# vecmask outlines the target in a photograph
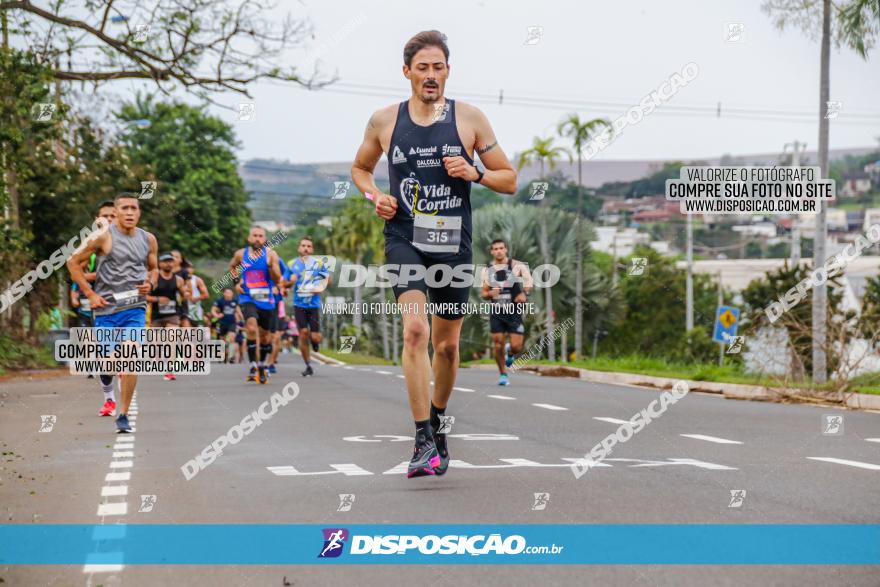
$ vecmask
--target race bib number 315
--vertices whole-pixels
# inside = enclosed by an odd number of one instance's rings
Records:
[[[413,237],[413,244],[417,249],[427,252],[449,253],[458,254],[461,237],[461,229],[462,221],[461,217],[448,217],[418,214],[414,215]]]

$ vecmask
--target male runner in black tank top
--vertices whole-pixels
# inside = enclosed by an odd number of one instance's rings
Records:
[[[509,257],[506,242],[502,239],[494,239],[489,247],[492,261],[483,271],[481,297],[492,302],[490,313],[490,331],[493,341],[495,359],[499,369],[499,385],[508,385],[509,381],[506,368],[511,366],[515,356],[522,351],[525,328],[523,323],[521,306],[531,292],[533,281],[526,265]],[[505,336],[509,336],[509,344],[505,345]]]
[[[174,255],[165,253],[159,259],[159,272],[150,276],[152,291],[146,298],[147,302],[151,304],[151,328],[175,328],[180,327],[179,305],[184,293],[185,280],[173,272],[174,262]],[[177,377],[172,373],[166,373],[163,378],[167,381],[174,381]]]
[[[472,263],[471,244],[470,182],[477,182],[497,192],[512,194],[516,192],[516,171],[501,149],[485,115],[473,106],[444,98],[444,87],[450,71],[445,36],[437,31],[425,31],[414,36],[404,47],[403,75],[410,80],[412,94],[408,101],[383,108],[372,115],[352,167],[352,177],[361,192],[373,194],[377,215],[385,220],[385,251],[387,264],[453,267]],[[421,308],[429,296],[432,303],[467,303],[469,287],[429,287],[422,278],[394,288],[396,298],[403,306],[404,339],[403,362],[411,410],[416,424],[416,446],[408,470],[408,477],[445,473],[449,460],[445,433],[437,432],[454,384],[459,360],[459,342],[463,316],[459,311],[433,316],[430,329],[426,315],[411,308]],[[391,194],[384,194],[376,185],[373,170],[384,152],[388,158]],[[485,170],[473,165],[473,152],[478,152]],[[435,381],[433,399],[428,393],[432,367]],[[428,354],[429,333],[434,350],[433,366]]]

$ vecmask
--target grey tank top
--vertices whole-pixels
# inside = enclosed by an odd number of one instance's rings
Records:
[[[97,257],[96,279],[94,291],[108,302],[107,306],[94,310],[94,315],[106,315],[133,308],[146,308],[146,298],[138,294],[137,287],[147,279],[147,268],[150,246],[147,232],[139,228],[135,228],[135,235],[129,236],[123,233],[113,224],[110,224],[111,246],[109,254]]]

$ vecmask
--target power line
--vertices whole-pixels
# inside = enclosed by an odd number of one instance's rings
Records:
[[[710,106],[696,106],[669,104],[660,104],[652,115],[676,117],[752,120],[762,122],[782,122],[806,124],[815,124],[818,112],[779,110],[771,108],[741,108],[725,107],[721,110],[718,104]],[[620,114],[620,110],[639,106],[637,102],[615,102],[586,99],[568,99],[528,96],[512,97],[508,94],[504,94],[504,103],[513,106],[546,110],[566,110],[590,108],[613,115]],[[381,97],[399,99],[401,92],[400,88],[370,84],[359,84],[351,82],[338,82],[329,86],[322,87],[320,91],[346,95]],[[835,125],[862,125],[873,122],[880,123],[880,112],[868,112],[846,111],[841,113],[847,120],[835,120]],[[494,105],[498,104],[498,95],[464,90],[456,94],[471,102]],[[297,88],[302,90],[311,91],[306,88]]]

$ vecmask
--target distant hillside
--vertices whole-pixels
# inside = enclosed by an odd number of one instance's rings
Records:
[[[268,159],[253,159],[243,163],[238,169],[252,198],[248,204],[256,221],[273,221],[286,224],[312,223],[322,216],[328,215],[345,201],[332,199],[337,181],[350,181],[350,162],[300,164]],[[610,182],[629,182],[643,178],[663,169],[664,160],[625,160],[611,161],[600,160],[583,162],[584,186],[597,187]],[[779,163],[780,153],[714,157],[686,161],[702,161],[708,164],[740,165],[759,165]],[[849,155],[863,155],[877,148],[833,149],[829,155],[831,161]],[[521,170],[519,176],[520,187],[539,176],[538,166],[532,165]],[[571,180],[577,179],[577,165],[563,161],[558,164],[556,170]],[[381,186],[388,185],[387,162],[384,157],[376,167],[377,183]],[[804,165],[815,165],[816,151],[807,151],[803,157]],[[347,198],[360,194],[352,183]]]

